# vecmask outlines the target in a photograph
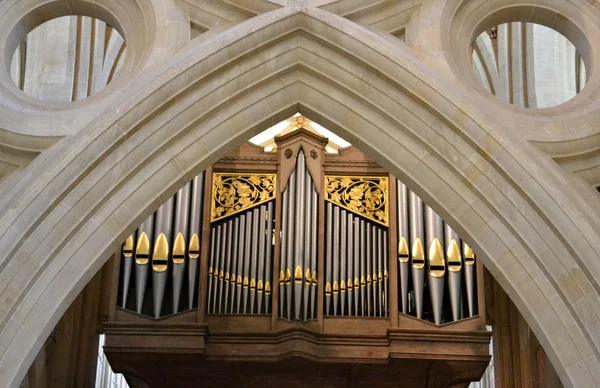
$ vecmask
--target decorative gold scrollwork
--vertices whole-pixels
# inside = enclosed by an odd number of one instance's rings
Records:
[[[325,176],[325,198],[326,200],[383,225],[388,226],[389,221],[388,210],[388,177],[336,176]]]
[[[213,185],[211,207],[211,222],[219,220],[253,207],[262,203],[267,202],[275,198],[276,192],[276,174],[213,173]]]

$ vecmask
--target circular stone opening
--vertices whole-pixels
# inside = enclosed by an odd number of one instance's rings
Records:
[[[481,85],[502,101],[524,108],[550,108],[570,100],[584,88],[587,79],[585,66],[581,54],[571,42],[557,31],[539,24],[520,22],[511,22],[492,27],[480,34],[472,45],[472,64],[475,77]]]
[[[108,85],[118,74],[124,62],[125,56],[125,41],[118,31],[99,19],[83,16],[63,16],[45,22],[30,32],[15,50],[11,64],[10,73],[13,82],[25,93],[35,98],[46,101],[68,102],[81,100],[97,93]]]

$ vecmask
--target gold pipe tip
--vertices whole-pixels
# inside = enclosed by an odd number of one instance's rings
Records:
[[[264,292],[263,291],[263,281],[261,280],[260,279],[257,283],[257,291],[260,293]]]
[[[266,281],[264,289],[266,295],[270,295],[271,293],[271,286],[269,281]]]
[[[173,251],[173,255],[172,259],[175,264],[183,264],[185,259],[185,240],[182,233],[180,231],[176,236],[174,243]]]
[[[447,256],[448,270],[451,272],[459,272],[462,267],[462,261],[458,244],[455,239],[452,239],[448,247],[447,252]]]
[[[255,289],[256,287],[256,283],[255,279],[251,279],[250,284],[250,289]]]
[[[194,233],[191,238],[189,247],[188,252],[189,258],[192,259],[196,259],[199,257],[200,253],[200,247],[199,236],[195,233]]]
[[[308,285],[312,284],[311,283],[311,272],[309,268],[307,268],[305,274],[305,283]]]
[[[144,265],[148,263],[150,255],[150,244],[149,239],[145,231],[143,231],[138,238],[138,242],[136,250],[136,263],[139,265]]]
[[[132,257],[133,253],[133,245],[134,241],[132,235],[130,235],[126,240],[123,245],[122,248],[122,252],[123,256],[127,258]]]
[[[420,239],[421,238],[416,238],[413,243],[412,250],[412,264],[413,268],[418,269],[423,269],[425,265],[425,259],[423,245]]]
[[[152,264],[153,270],[156,272],[163,272],[167,270],[168,261],[169,253],[169,246],[168,241],[164,233],[162,231],[156,240],[153,253]]]
[[[331,286],[329,282],[327,282],[326,285],[325,290],[325,294],[327,295],[331,295]]]

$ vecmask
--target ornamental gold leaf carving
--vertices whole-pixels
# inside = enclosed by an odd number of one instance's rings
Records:
[[[325,176],[325,200],[330,202],[383,225],[388,226],[389,221],[388,210],[388,177],[350,176]]]
[[[276,192],[276,174],[230,173],[213,173],[213,185],[211,205],[211,222],[216,221],[246,210],[262,203],[267,202],[275,198]]]

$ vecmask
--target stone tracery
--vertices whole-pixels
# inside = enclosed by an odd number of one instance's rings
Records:
[[[597,245],[598,199],[566,177],[562,171],[501,123],[490,123],[491,114],[509,114],[500,108],[487,110],[486,102],[476,103],[463,95],[468,88],[427,65],[435,55],[435,42],[443,40],[431,30],[411,35],[407,28],[407,41],[421,43],[417,53],[398,49],[396,44],[303,2],[292,4],[233,28],[222,40],[207,40],[199,48],[190,46],[170,63],[153,57],[153,82],[146,83],[147,73],[140,72],[128,97],[118,93],[98,102],[97,113],[105,109],[112,114],[98,122],[74,121],[68,138],[44,152],[2,190],[0,230],[2,281],[1,338],[6,344],[0,363],[12,384],[18,384],[34,351],[69,303],[104,260],[102,253],[114,250],[116,243],[131,231],[130,220],[143,218],[157,202],[157,197],[172,194],[185,181],[184,175],[200,171],[223,150],[234,146],[271,121],[287,116],[297,106],[307,117],[326,123],[397,173],[443,215],[461,225],[461,233],[473,240],[484,260],[535,329],[562,375],[564,385],[585,386],[598,371],[598,339],[591,329],[597,325],[596,308],[598,270],[595,263],[599,249]],[[207,69],[238,80],[248,95],[241,96],[233,85],[220,85],[217,90],[238,102],[233,106],[186,92],[189,85],[212,87],[206,80]],[[560,137],[556,152],[595,154],[589,139],[597,136],[593,124]],[[280,54],[276,68],[266,80],[241,63],[238,76],[219,66],[249,52],[255,54],[246,60],[275,65],[260,54]],[[17,129],[19,123],[28,122],[7,103],[1,108],[6,131],[38,140],[34,128]],[[564,109],[582,121],[594,118],[587,105],[574,102]],[[192,101],[205,108],[202,121],[184,115]],[[528,116],[521,125],[553,129],[547,121]],[[593,75],[585,92],[591,106],[597,87]],[[288,32],[287,45],[274,43],[269,47],[260,43],[278,39],[282,30]],[[419,10],[419,17],[442,5],[425,2]],[[158,11],[157,2],[142,2],[141,9]],[[411,110],[419,114],[403,119],[395,109]],[[10,149],[22,138],[6,136]],[[527,277],[517,278],[515,267],[526,269]],[[93,259],[79,255],[83,251],[99,252]],[[331,48],[344,41],[344,55]],[[536,140],[549,142],[551,129]],[[587,6],[586,17],[597,17],[596,11]],[[523,119],[516,113],[507,120],[509,124]],[[0,4],[0,12],[9,8],[14,2]],[[227,59],[219,50],[225,47],[231,52]],[[571,2],[567,3],[568,15],[574,15]],[[591,41],[598,27],[589,27]],[[432,16],[434,24],[448,22]],[[11,320],[24,323],[17,330]],[[361,74],[355,60],[364,66]],[[160,118],[151,114],[161,109]],[[428,44],[423,34],[431,34]]]

